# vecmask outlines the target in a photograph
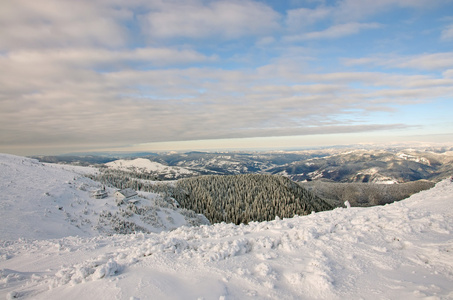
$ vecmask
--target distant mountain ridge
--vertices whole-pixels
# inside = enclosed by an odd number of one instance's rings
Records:
[[[292,151],[256,152],[196,152],[178,153],[174,152],[148,155],[140,158],[161,164],[148,169],[155,177],[164,180],[171,180],[201,175],[271,174],[280,175],[287,177],[295,181],[302,181],[321,180],[339,182],[401,183],[423,179],[437,182],[453,174],[453,148],[446,147],[430,148],[393,148],[379,149],[350,147],[352,148],[329,148],[313,150]],[[51,157],[38,157],[41,161],[64,162],[83,164],[96,164],[110,166],[117,165],[120,161],[123,166],[133,164],[138,157],[131,155],[129,160],[123,157],[117,160],[113,157],[100,156],[98,161],[92,156],[76,158],[72,156],[68,160],[65,156]],[[137,163],[136,170],[146,170]]]
[[[436,153],[420,151],[406,150],[396,152],[383,150],[374,151],[366,150],[353,150],[324,157],[295,162],[268,170],[273,174],[278,174],[285,175],[297,181],[323,179],[338,182],[362,182],[385,183],[398,183],[418,180],[423,179],[437,181],[451,175],[453,170],[451,163],[453,160],[453,152]]]
[[[106,163],[105,166],[108,168],[120,170],[124,171],[139,172],[154,174],[158,177],[162,177],[165,179],[172,179],[179,178],[187,176],[195,176],[200,174],[197,172],[188,170],[188,169],[176,166],[172,166],[164,165],[158,162],[151,161],[145,158],[137,158],[132,160],[127,160],[121,159]]]

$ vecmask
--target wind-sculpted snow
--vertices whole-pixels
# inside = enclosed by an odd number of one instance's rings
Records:
[[[50,240],[17,240],[2,243],[0,249],[0,297],[27,299],[451,299],[453,294],[453,184],[450,179],[441,182],[433,189],[419,193],[406,200],[388,205],[368,208],[342,208],[294,218],[264,222],[252,222],[247,225],[220,224],[196,227],[181,227],[169,232],[154,234],[143,233],[86,238],[72,237]]]

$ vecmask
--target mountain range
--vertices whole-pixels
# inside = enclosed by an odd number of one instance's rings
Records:
[[[446,177],[453,175],[453,147],[420,147],[416,148],[390,147],[377,149],[372,147],[367,148],[359,147],[338,147],[312,150],[261,152],[218,152],[152,153],[124,154],[120,157],[116,154],[107,154],[71,156],[41,156],[37,157],[41,162],[68,163],[83,165],[103,165],[109,168],[129,169],[140,170],[153,174],[156,178],[163,180],[176,179],[202,175],[270,174],[283,175],[295,181],[305,181],[320,180],[338,182],[401,183],[423,179],[437,182]],[[143,164],[151,165],[151,162],[158,163],[144,169]]]

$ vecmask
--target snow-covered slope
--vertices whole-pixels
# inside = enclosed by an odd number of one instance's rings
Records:
[[[98,172],[96,168],[78,167],[65,165],[43,164],[33,159],[4,154],[0,154],[0,240],[8,240],[21,238],[32,239],[40,239],[59,238],[69,236],[92,236],[102,234],[109,234],[120,231],[122,232],[136,228],[152,232],[158,232],[197,222],[198,216],[184,210],[174,208],[171,204],[165,202],[156,194],[148,193],[132,206],[125,205],[118,207],[114,200],[115,189],[107,188],[108,197],[103,199],[96,199],[92,198],[92,192],[102,188],[101,184],[83,176],[83,174]]]
[[[178,178],[185,175],[196,175],[197,173],[181,167],[172,166],[168,166],[161,164],[157,162],[153,162],[148,159],[140,158],[130,160],[124,160],[122,159],[113,161],[105,164],[108,168],[116,169],[124,171],[136,171],[150,173],[154,173],[158,174],[170,179]]]
[[[17,240],[0,243],[0,298],[39,299],[288,299],[453,299],[453,184],[450,179],[441,182],[433,189],[419,193],[408,199],[390,205],[368,208],[342,208],[301,217],[238,226],[226,223],[197,227],[181,227],[173,231],[154,234],[115,235],[108,237],[69,237],[51,240]]]

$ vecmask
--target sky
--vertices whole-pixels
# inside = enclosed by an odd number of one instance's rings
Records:
[[[453,142],[453,0],[341,0],[337,1],[305,0],[274,1],[120,0],[16,0],[0,2],[0,152],[22,155],[53,154],[87,151],[143,151],[197,149],[270,148],[301,147],[364,143],[427,142],[440,143]]]

